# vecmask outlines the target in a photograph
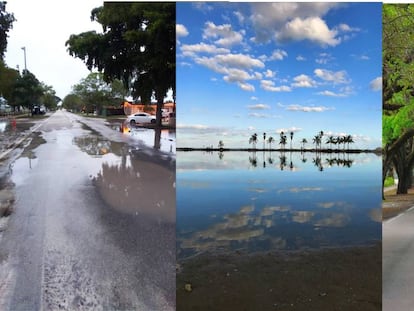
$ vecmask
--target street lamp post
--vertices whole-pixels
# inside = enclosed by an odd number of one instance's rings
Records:
[[[25,47],[20,48],[24,51],[24,57],[25,71],[27,70],[26,55],[26,47]]]

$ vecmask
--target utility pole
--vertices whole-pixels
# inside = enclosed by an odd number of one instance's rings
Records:
[[[26,55],[26,47],[25,47],[20,48],[24,51],[24,57],[25,71],[27,71]]]

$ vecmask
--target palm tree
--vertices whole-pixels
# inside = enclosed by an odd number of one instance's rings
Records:
[[[265,149],[266,137],[266,133],[263,133],[263,149]]]
[[[349,145],[350,143],[354,143],[353,138],[351,135],[347,135],[345,138],[346,142],[348,145],[348,151],[349,149]]]
[[[335,141],[335,140],[334,136],[329,136],[329,137],[326,142],[326,144],[330,144],[330,149],[332,149],[332,143],[336,142]]]
[[[271,149],[271,146],[274,141],[274,139],[271,135],[268,139],[269,149]]]
[[[287,138],[283,131],[281,131],[280,136],[280,140],[279,144],[283,146],[283,149],[285,149],[285,146],[287,142]]]
[[[252,144],[254,149],[256,149],[257,139],[257,134],[255,133],[250,137],[249,141],[249,145],[250,143]]]
[[[315,148],[316,150],[318,146],[319,146],[321,142],[321,137],[319,135],[315,135],[313,139],[313,143],[315,143]]]
[[[292,149],[292,142],[294,134],[294,133],[292,130],[290,133],[290,149]]]
[[[308,141],[307,142],[306,138],[303,138],[301,142],[302,146],[302,149],[304,149],[305,145]]]
[[[223,149],[224,148],[224,144],[222,140],[220,140],[218,144],[218,148],[221,149]]]

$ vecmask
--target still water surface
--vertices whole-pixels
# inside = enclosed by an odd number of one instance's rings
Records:
[[[177,152],[177,258],[182,259],[206,252],[212,253],[233,251],[254,252],[260,251],[316,249],[326,247],[341,247],[357,245],[368,245],[381,239],[381,157],[374,154],[353,154],[335,153],[331,154],[262,152],[253,153],[245,152],[206,153],[202,152]]]

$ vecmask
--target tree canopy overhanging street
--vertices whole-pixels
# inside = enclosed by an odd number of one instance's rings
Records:
[[[175,95],[175,3],[106,3],[102,6],[91,11],[91,19],[101,24],[103,29],[103,34],[92,31],[84,32],[77,35],[71,35],[66,43],[69,54],[84,61],[89,70],[96,69],[103,73],[103,77],[106,82],[121,80],[134,99],[140,98],[142,103],[150,103],[152,98],[156,98],[157,104],[156,116],[158,126],[161,125],[163,103],[167,93],[171,89]]]

